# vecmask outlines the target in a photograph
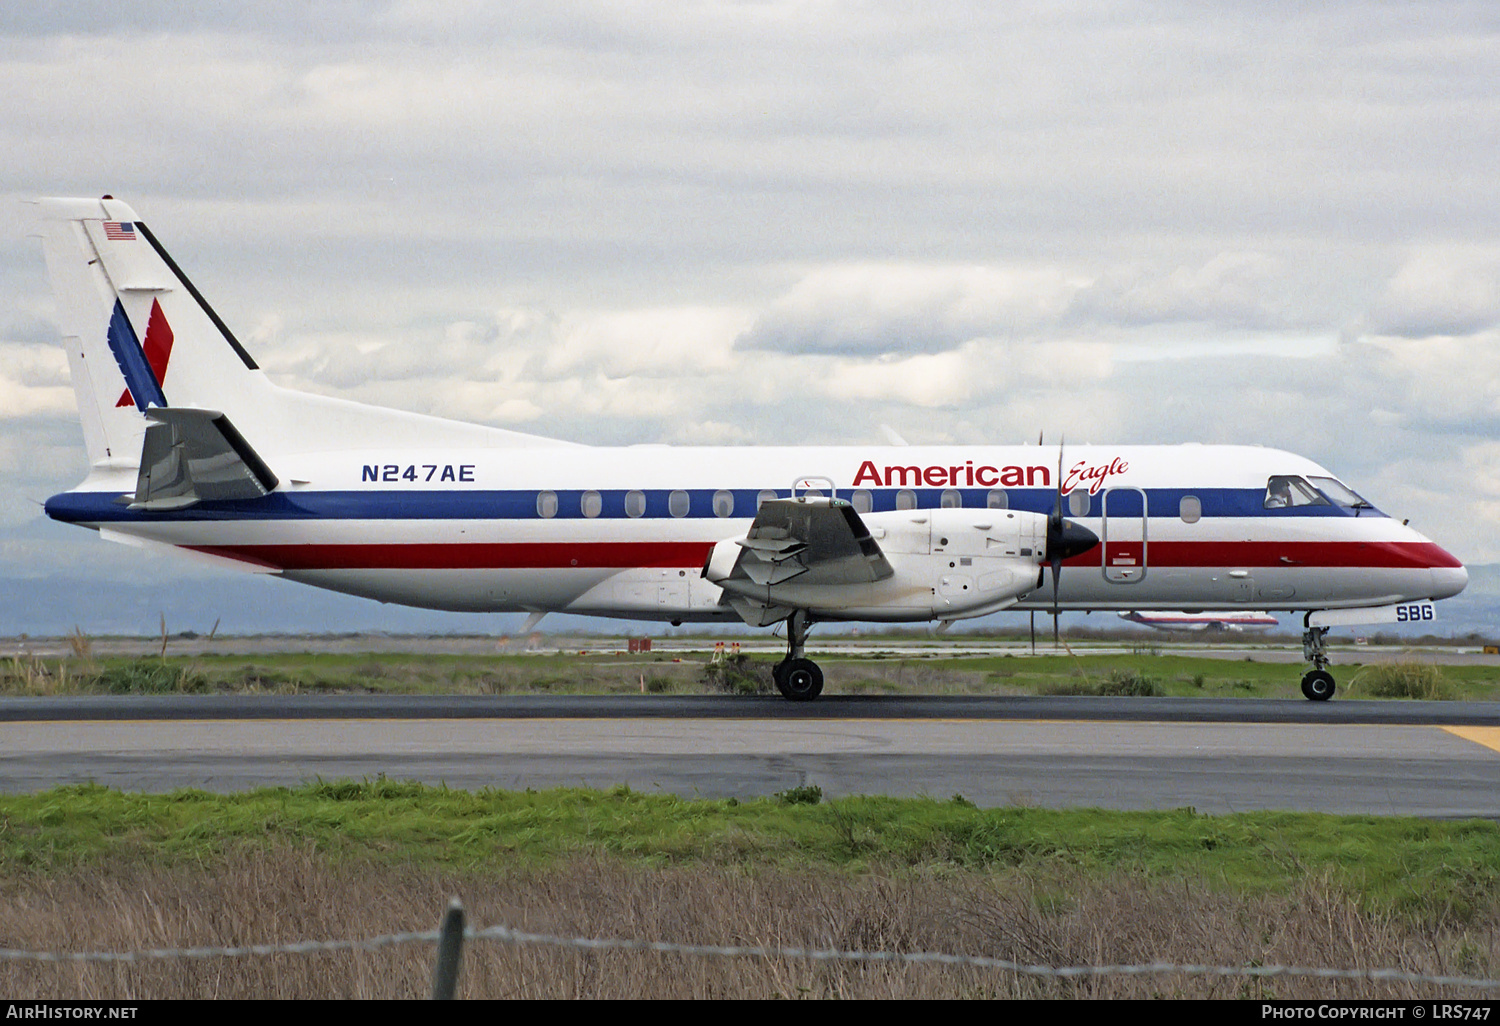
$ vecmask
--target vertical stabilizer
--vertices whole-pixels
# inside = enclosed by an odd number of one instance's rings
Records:
[[[128,205],[110,198],[98,199],[43,199],[37,205],[48,270],[59,302],[58,311],[91,465],[126,466],[139,463],[148,409],[172,406],[219,409],[253,431],[258,423],[274,416],[273,389],[241,346]]]
[[[100,199],[40,199],[35,205],[91,465],[97,470],[124,471],[139,468],[151,411],[166,408],[211,411],[229,422],[271,462],[289,453],[389,446],[449,445],[534,447],[568,444],[535,436],[278,388],[269,380],[151,232],[126,203],[107,197]]]

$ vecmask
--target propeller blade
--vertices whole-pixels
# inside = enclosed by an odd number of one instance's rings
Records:
[[[1088,551],[1099,544],[1099,538],[1092,530],[1078,523],[1065,519],[1062,510],[1063,486],[1064,443],[1059,443],[1057,486],[1052,513],[1048,517],[1044,560],[1052,569],[1052,608],[1054,644],[1059,640],[1060,592],[1060,572],[1064,561]]]
[[[1057,480],[1054,508],[1052,518],[1060,523],[1062,518],[1063,476],[1063,443],[1060,441],[1059,448],[1058,466],[1056,482]]]
[[[1053,596],[1052,609],[1054,648],[1059,644],[1059,610],[1058,599],[1060,564],[1054,561],[1053,568]]]

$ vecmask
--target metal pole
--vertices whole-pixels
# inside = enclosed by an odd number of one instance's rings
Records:
[[[450,902],[441,924],[438,947],[433,975],[433,988],[432,999],[437,1000],[451,1000],[455,998],[457,981],[460,967],[465,924],[465,918],[461,902],[455,897]]]

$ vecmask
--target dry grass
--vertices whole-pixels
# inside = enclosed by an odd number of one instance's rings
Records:
[[[244,854],[204,870],[125,865],[51,876],[27,876],[0,884],[0,944],[6,947],[84,951],[352,938],[435,927],[449,896],[462,897],[474,926],[501,923],[529,932],[731,945],[782,945],[965,953],[1054,965],[1169,962],[1233,965],[1291,964],[1347,968],[1393,967],[1430,973],[1493,976],[1500,965],[1500,913],[1493,904],[1463,927],[1435,931],[1364,913],[1331,886],[1313,881],[1290,897],[1232,897],[1195,885],[1153,883],[1126,875],[1103,883],[1058,876],[763,874],[730,869],[628,867],[589,860],[553,869],[501,871],[482,876],[364,866],[332,868],[315,855],[285,851]],[[1456,994],[1425,985],[1285,979],[1252,981],[1171,974],[1055,981],[987,969],[577,951],[471,942],[466,951],[459,995],[472,998],[924,998],[975,997],[1413,998]],[[0,991],[15,999],[378,998],[425,996],[430,986],[431,945],[410,945],[381,951],[95,965],[0,964]]]
[[[917,660],[876,661],[872,660],[829,665],[825,667],[829,690],[850,694],[991,694],[1005,691],[992,685],[984,672],[956,669]]]
[[[1433,664],[1408,660],[1365,666],[1351,683],[1350,692],[1354,693],[1356,684],[1365,694],[1381,698],[1403,698],[1423,700],[1448,700],[1454,697],[1453,691],[1440,668]]]
[[[66,661],[47,661],[34,656],[12,656],[0,663],[0,694],[23,694],[43,696],[51,696],[77,693],[82,685],[78,674],[72,670]]]

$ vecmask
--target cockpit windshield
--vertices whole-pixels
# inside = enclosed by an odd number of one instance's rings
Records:
[[[1335,479],[1330,477],[1310,477],[1311,483],[1334,503],[1340,506],[1357,509],[1369,509],[1374,508],[1370,503]]]
[[[1325,498],[1301,476],[1280,475],[1269,478],[1263,506],[1268,509],[1298,507],[1316,505],[1330,505],[1329,500]]]

